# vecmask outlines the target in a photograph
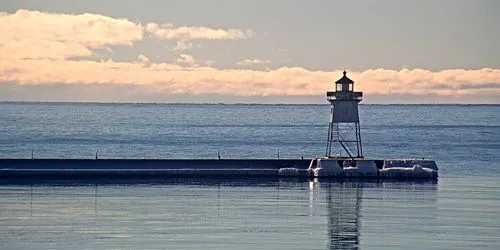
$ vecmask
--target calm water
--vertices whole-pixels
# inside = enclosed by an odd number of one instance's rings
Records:
[[[500,106],[406,105],[362,105],[360,110],[365,155],[371,157],[423,157],[436,159],[441,171],[439,182],[314,182],[291,180],[162,180],[107,184],[99,183],[11,183],[3,180],[0,186],[0,249],[110,249],[141,249],[145,248],[180,249],[337,249],[345,248],[384,249],[418,248],[423,249],[500,249]],[[275,158],[279,149],[281,157],[291,158],[321,156],[324,152],[328,106],[318,105],[251,105],[59,104],[1,103],[0,108],[0,157],[30,158],[32,149],[36,158],[93,158],[97,149],[101,158],[215,158],[219,149],[223,158]]]

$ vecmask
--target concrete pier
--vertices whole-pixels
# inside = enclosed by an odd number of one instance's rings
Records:
[[[279,176],[280,169],[285,169],[289,168],[296,169],[305,175],[311,159],[214,159],[94,159],[0,159],[0,178],[22,178],[26,177],[55,178],[92,178],[90,177],[123,178],[176,177],[221,177],[225,176],[236,177],[275,177]]]
[[[78,179],[107,178],[111,179],[130,178],[203,177],[287,177],[310,178],[367,179],[438,179],[438,169],[434,161],[428,160],[405,159],[401,160],[378,160],[323,158],[317,159],[184,159],[38,159],[0,159],[0,179],[23,178],[37,178],[48,179],[52,178],[67,179]]]

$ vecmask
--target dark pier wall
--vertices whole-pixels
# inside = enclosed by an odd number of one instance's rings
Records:
[[[89,179],[104,178],[108,179],[141,178],[186,177],[277,177],[280,168],[295,168],[300,169],[305,172],[311,160],[289,159],[175,159],[0,159],[0,181],[7,181],[13,178],[58,179]]]
[[[300,169],[307,169],[311,159],[219,159],[221,160],[213,159],[0,159],[0,169],[11,169],[22,170],[30,169],[49,170],[66,169],[77,170],[96,169],[100,170],[111,169],[137,170],[146,169],[156,169],[160,170],[175,169],[276,169],[292,167]]]

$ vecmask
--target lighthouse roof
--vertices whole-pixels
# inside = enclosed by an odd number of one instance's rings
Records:
[[[342,78],[341,78],[334,83],[339,84],[352,84],[355,82],[346,76],[347,72],[345,71],[343,71],[343,75]]]

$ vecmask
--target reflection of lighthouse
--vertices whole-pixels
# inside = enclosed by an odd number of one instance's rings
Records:
[[[361,212],[360,214],[362,190],[359,186],[359,183],[347,183],[341,184],[343,187],[332,189],[332,184],[328,183],[328,188],[326,198],[327,208],[329,221],[328,222],[329,249],[358,249],[359,245],[360,219]]]

